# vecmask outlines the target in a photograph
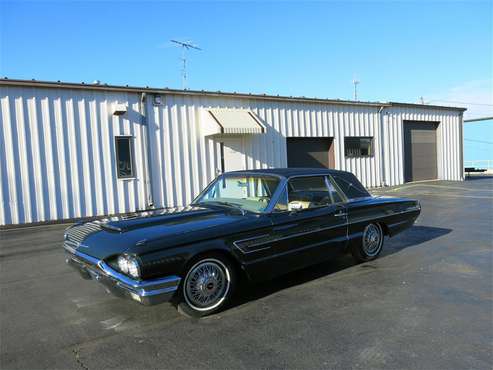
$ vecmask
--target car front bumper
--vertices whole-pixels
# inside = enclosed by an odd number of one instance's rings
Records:
[[[79,272],[84,279],[92,279],[97,281],[103,285],[107,291],[117,296],[125,298],[129,298],[144,305],[153,305],[168,301],[172,298],[179,286],[181,278],[177,276],[168,276],[163,278],[141,281],[132,279],[116,271],[104,262],[93,257],[77,251],[65,248],[67,253],[66,259],[66,263]]]

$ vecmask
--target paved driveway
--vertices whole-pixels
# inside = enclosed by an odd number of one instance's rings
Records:
[[[482,179],[463,182],[440,182],[413,184],[377,192],[392,195],[404,195],[421,199],[422,215],[412,229],[386,242],[385,251],[379,260],[356,266],[348,256],[256,286],[246,286],[231,309],[198,321],[183,318],[169,305],[145,307],[107,295],[95,282],[81,280],[65,263],[61,245],[64,226],[48,226],[0,232],[0,312],[1,316],[0,368],[44,368],[185,368],[334,368],[491,369],[493,365],[493,179]]]

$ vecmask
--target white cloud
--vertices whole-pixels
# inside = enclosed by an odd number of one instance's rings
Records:
[[[434,93],[424,97],[425,103],[440,105],[462,107],[468,108],[464,116],[465,119],[471,118],[488,117],[493,117],[493,80],[476,80],[474,81],[469,81],[457,86],[453,87],[449,90],[443,93]]]

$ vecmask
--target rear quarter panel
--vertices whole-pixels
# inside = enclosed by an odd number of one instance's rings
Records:
[[[386,235],[393,236],[413,225],[420,212],[420,206],[418,201],[412,199],[383,197],[369,197],[347,202],[348,222],[348,238],[350,244],[361,243],[362,234],[366,226],[371,223],[378,223],[382,226],[383,230]]]

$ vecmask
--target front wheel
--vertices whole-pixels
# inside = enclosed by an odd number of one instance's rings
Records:
[[[206,256],[196,261],[187,271],[181,287],[181,299],[178,305],[179,312],[187,316],[196,317],[204,316],[219,311],[230,300],[236,280],[235,272],[231,263],[223,256]]]
[[[382,249],[384,241],[384,236],[382,228],[378,223],[371,223],[365,227],[360,244],[352,246],[351,251],[353,256],[357,262],[365,262],[373,260],[378,257]]]

